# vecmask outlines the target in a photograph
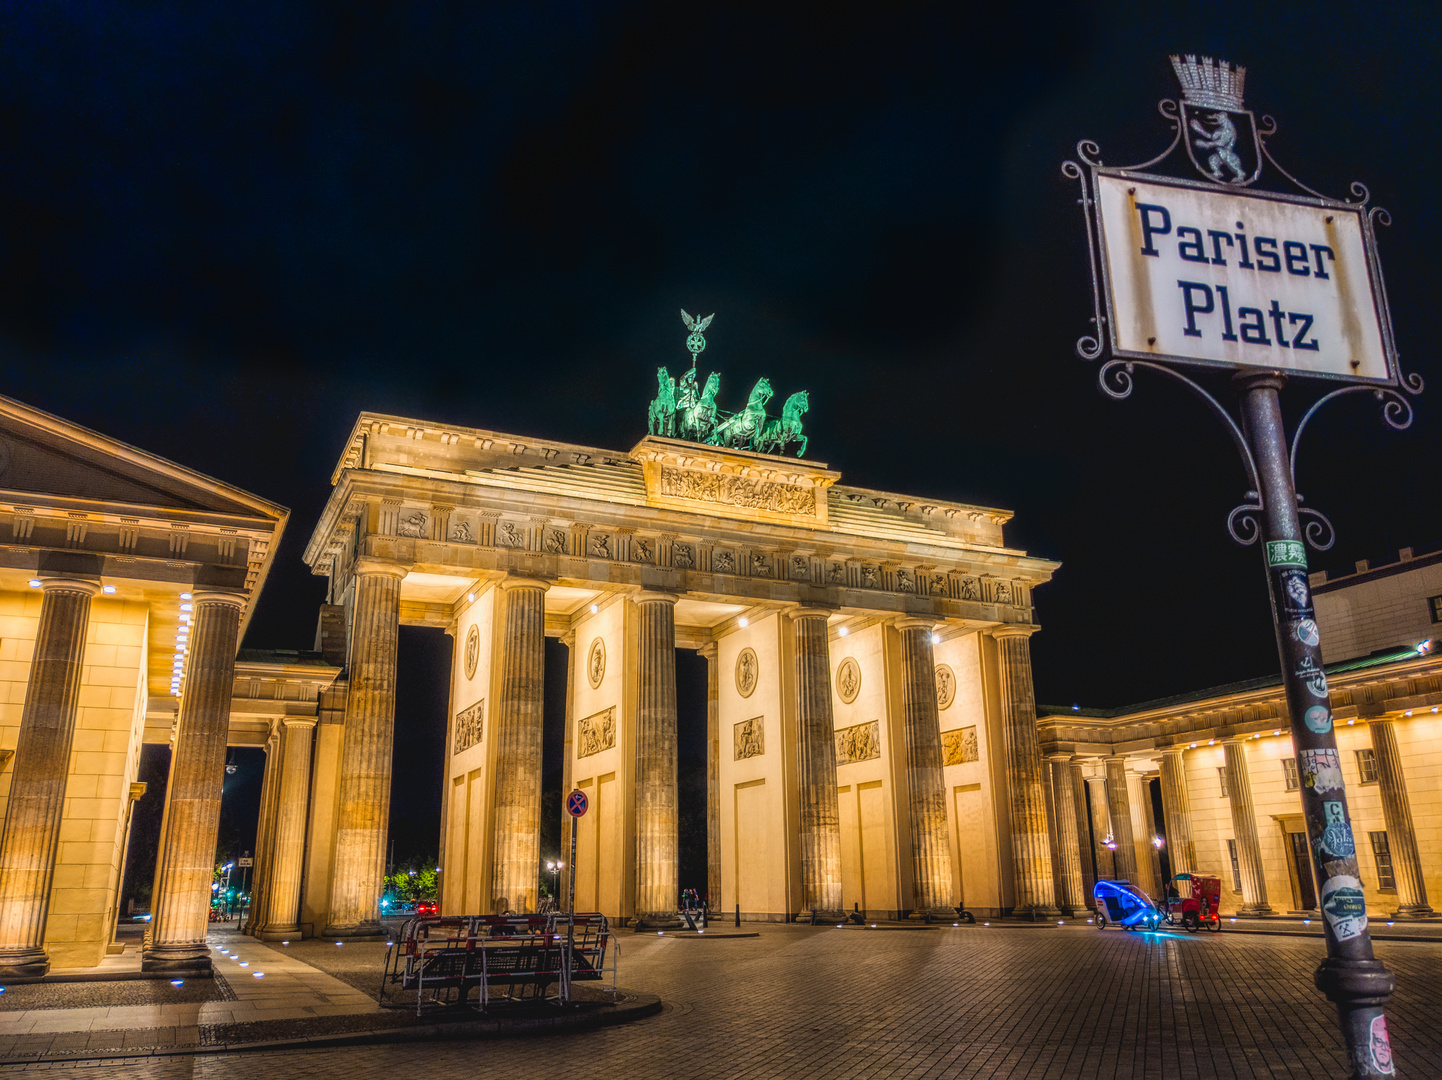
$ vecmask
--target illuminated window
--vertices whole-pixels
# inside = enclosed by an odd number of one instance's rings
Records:
[[[1241,893],[1241,881],[1236,839],[1229,839],[1227,842],[1232,873],[1233,885],[1233,891],[1237,893]]]
[[[1377,831],[1369,833],[1378,875],[1378,889],[1384,891],[1395,891],[1396,887],[1387,835],[1385,831]]]
[[[1224,766],[1217,768],[1218,777],[1220,788],[1220,794],[1222,798],[1228,798],[1227,781],[1227,768]]]
[[[1442,622],[1442,596],[1435,596],[1428,599],[1429,609],[1431,614],[1431,618],[1434,623]]]
[[[1294,791],[1299,790],[1298,766],[1295,758],[1283,758],[1282,763],[1284,769],[1285,787],[1287,791]]]
[[[1375,753],[1372,748],[1356,750],[1357,764],[1362,784],[1377,783],[1378,777]]]

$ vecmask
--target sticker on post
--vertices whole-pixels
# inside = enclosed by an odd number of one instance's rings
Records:
[[[1304,714],[1304,721],[1308,729],[1317,734],[1324,734],[1332,729],[1332,717],[1329,709],[1324,706],[1317,705],[1308,708]]]
[[[1383,1075],[1394,1075],[1395,1071],[1385,1015],[1377,1015],[1371,1021],[1369,1027],[1369,1050],[1373,1070]]]
[[[1329,691],[1325,674],[1315,662],[1311,656],[1303,656],[1294,675],[1303,681],[1312,696],[1324,699]]]
[[[1337,942],[1347,941],[1361,935],[1367,929],[1367,921],[1365,899],[1360,879],[1349,876],[1337,876],[1323,883],[1321,908]]]
[[[1343,776],[1340,767],[1339,752],[1335,749],[1328,748],[1315,750],[1302,750],[1299,754],[1300,769],[1304,785],[1318,795],[1334,791],[1342,791],[1344,786]]]
[[[1320,836],[1315,843],[1322,859],[1347,859],[1355,854],[1355,846],[1353,836],[1349,823],[1341,820],[1325,825]]]
[[[1296,567],[1305,569],[1307,564],[1304,544],[1300,540],[1268,541],[1266,547],[1267,562],[1270,567]]]
[[[1277,572],[1277,588],[1278,598],[1284,613],[1288,618],[1311,618],[1314,614],[1310,596],[1310,589],[1306,571],[1294,568],[1284,568]]]
[[[1317,623],[1312,619],[1302,619],[1295,622],[1293,626],[1293,632],[1297,641],[1310,647],[1318,646],[1320,640]]]

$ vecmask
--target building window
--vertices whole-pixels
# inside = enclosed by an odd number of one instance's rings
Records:
[[[1378,875],[1378,889],[1384,891],[1395,891],[1396,887],[1387,834],[1384,830],[1369,833]]]
[[[1220,794],[1222,798],[1228,798],[1227,781],[1227,768],[1224,766],[1217,768],[1218,777],[1220,788]]]
[[[1283,758],[1282,763],[1284,771],[1285,787],[1286,791],[1294,791],[1299,790],[1298,766],[1295,758]]]
[[[1237,893],[1241,893],[1241,880],[1237,848],[1237,844],[1235,839],[1229,839],[1227,842],[1232,873],[1233,885],[1233,891]]]
[[[1376,783],[1378,779],[1375,752],[1372,748],[1356,750],[1357,764],[1362,784]]]
[[[1429,609],[1431,614],[1431,618],[1434,623],[1442,622],[1442,596],[1435,596],[1428,599]]]

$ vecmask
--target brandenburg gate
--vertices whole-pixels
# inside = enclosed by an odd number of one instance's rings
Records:
[[[332,477],[332,493],[303,557],[329,584],[319,637],[345,659],[345,673],[321,698],[314,745],[301,922],[335,937],[377,933],[395,738],[397,638],[400,625],[443,627],[454,639],[440,843],[442,913],[536,910],[540,868],[544,638],[568,644],[564,785],[588,793],[591,811],[579,821],[575,904],[644,926],[674,925],[678,896],[676,648],[695,649],[708,659],[708,885],[712,906],[764,921],[861,909],[876,917],[1012,910],[1039,916],[1083,908],[1077,851],[1056,853],[1036,727],[1028,638],[1037,629],[1032,594],[1058,566],[1005,545],[1006,511],[846,486],[825,464],[670,437],[670,424],[623,452],[365,412],[357,421]],[[272,760],[283,788],[290,758]]]

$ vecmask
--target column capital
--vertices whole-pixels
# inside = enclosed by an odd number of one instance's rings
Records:
[[[1045,760],[1051,762],[1069,763],[1073,759],[1074,755],[1068,752],[1062,751],[1053,751],[1043,755]]]
[[[839,609],[821,606],[802,606],[785,611],[785,615],[789,618],[796,620],[815,618],[829,619],[831,615],[836,614]]]
[[[67,577],[50,577],[38,576],[41,591],[45,593],[56,592],[70,592],[81,593],[88,596],[93,596],[101,593],[101,585],[97,582],[84,579]]]
[[[551,584],[544,580],[520,574],[508,573],[506,577],[499,582],[497,588],[503,591],[520,588],[538,589],[543,592],[549,590]]]
[[[1158,748],[1164,757],[1175,755],[1175,756],[1180,757],[1190,748],[1186,745],[1175,745]]]
[[[665,603],[673,605],[681,598],[677,595],[672,593],[654,590],[643,590],[631,597],[636,604],[653,603]]]
[[[392,576],[403,579],[408,573],[410,569],[409,565],[392,560],[380,558],[375,556],[362,556],[355,561],[352,571],[353,576],[357,577],[366,576]]]
[[[1005,638],[1028,638],[1033,634],[1040,630],[1039,626],[1028,624],[1005,624],[986,628],[982,632],[998,640]]]
[[[311,716],[286,716],[281,719],[281,724],[286,728],[314,728],[317,723],[317,717]]]
[[[213,605],[230,606],[240,610],[244,608],[247,598],[243,593],[226,591],[210,590],[206,591],[197,591],[192,594],[192,600],[195,605]]]
[[[572,629],[562,634],[558,640],[564,645],[570,648],[574,647],[576,640],[576,631]]]
[[[698,655],[709,660],[714,660],[717,656],[719,651],[719,647],[717,643],[713,641],[704,645],[697,650]]]
[[[132,782],[129,786],[128,795],[129,801],[132,803],[140,798],[146,793],[148,786],[147,782]]]
[[[938,623],[935,619],[912,616],[903,616],[893,620],[893,624],[897,630],[905,630],[920,629],[929,633],[934,632]]]

